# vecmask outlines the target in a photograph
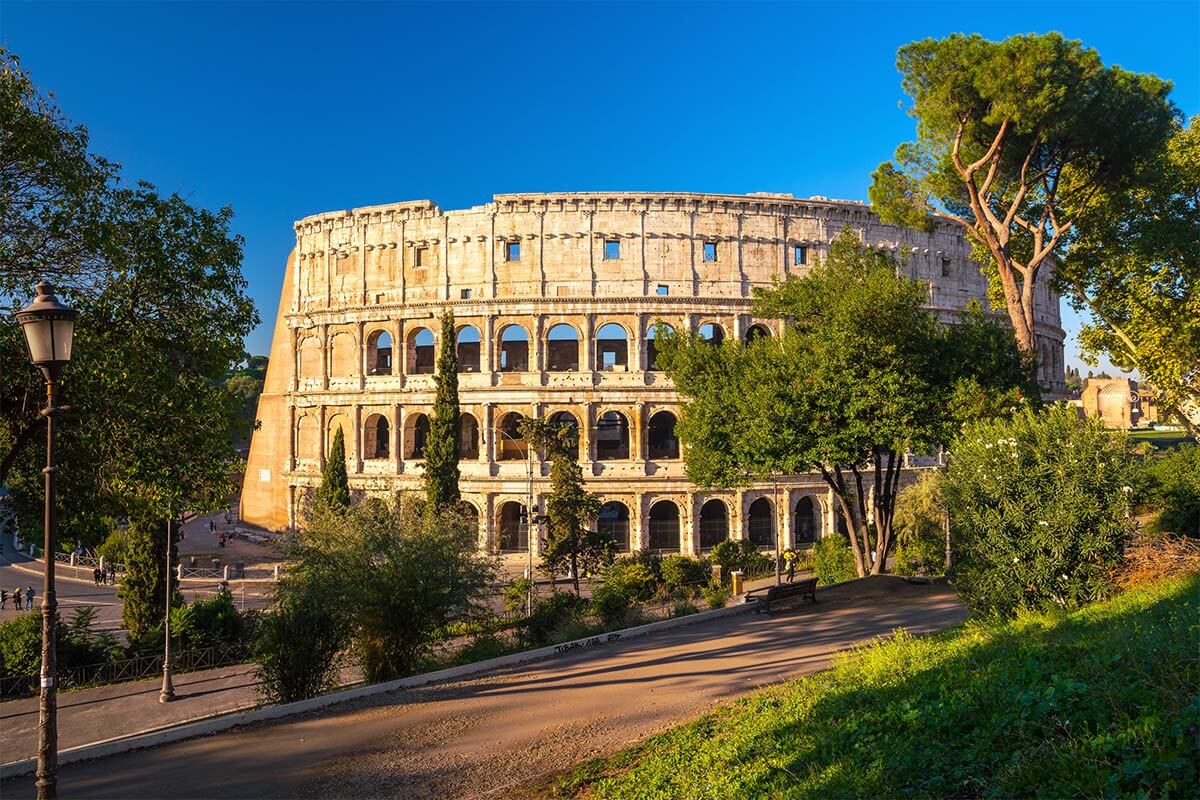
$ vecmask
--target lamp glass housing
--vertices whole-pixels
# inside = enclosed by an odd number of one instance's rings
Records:
[[[70,361],[72,353],[73,331],[78,312],[61,304],[53,293],[53,288],[50,284],[43,282],[37,285],[37,296],[31,304],[17,313],[16,318],[22,327],[31,361],[35,366],[46,368],[61,367]]]

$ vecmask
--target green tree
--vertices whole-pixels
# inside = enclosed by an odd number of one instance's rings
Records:
[[[58,280],[64,301],[79,309],[73,361],[63,374],[63,399],[72,409],[63,415],[56,444],[61,479],[58,494],[60,540],[98,544],[108,535],[108,519],[161,520],[184,507],[199,511],[223,506],[234,489],[230,476],[239,469],[232,428],[240,402],[222,380],[230,367],[243,359],[243,339],[259,321],[241,272],[242,240],[229,232],[233,212],[226,208],[216,212],[195,208],[176,195],[163,196],[147,183],[121,184],[116,167],[87,152],[86,130],[71,126],[48,98],[42,96],[6,52],[0,85],[0,293],[17,305],[25,303],[35,277]],[[0,370],[0,482],[12,486],[23,529],[32,538],[39,536],[43,455],[31,444],[40,430],[37,398],[45,393],[38,373],[29,367]],[[11,316],[0,319],[0,363],[27,364],[21,333]]]
[[[313,499],[313,510],[322,509],[337,511],[349,508],[351,502],[346,463],[344,436],[342,428],[338,426],[335,431],[327,460],[322,475],[322,481]]]
[[[882,571],[892,544],[894,501],[905,453],[927,451],[949,440],[963,419],[978,413],[994,414],[1020,398],[1019,387],[1027,379],[1010,338],[980,314],[964,316],[959,326],[939,327],[923,306],[927,296],[924,285],[901,275],[901,266],[884,253],[862,246],[849,231],[835,239],[828,258],[802,278],[794,276],[770,289],[756,291],[754,315],[786,320],[782,336],[714,347],[696,337],[659,328],[656,332],[660,363],[687,400],[677,430],[685,445],[685,464],[690,478],[700,486],[734,486],[776,475],[818,471],[832,491],[849,527],[851,548],[859,575]],[[1007,355],[982,352],[995,345]]]
[[[577,461],[578,433],[574,426],[549,424],[540,419],[526,418],[522,423],[521,433],[530,446],[546,450],[551,460],[551,490],[546,499],[547,537],[542,552],[543,569],[553,577],[569,569],[576,596],[580,594],[580,572],[594,573],[612,558],[614,543],[589,525],[596,519],[600,506],[599,498],[585,489],[582,473]]]
[[[426,492],[427,510],[432,513],[459,501],[459,449],[461,434],[461,420],[458,396],[458,367],[456,351],[454,314],[447,310],[442,316],[440,348],[436,372],[436,392],[430,434],[425,453],[424,477]]]
[[[128,633],[131,643],[135,643],[151,629],[161,624],[165,616],[167,587],[163,581],[169,580],[173,607],[182,604],[183,598],[179,592],[176,572],[172,569],[168,577],[166,567],[167,521],[156,523],[147,519],[141,519],[130,525],[127,542],[128,554],[119,590],[122,601],[122,622]],[[170,546],[172,564],[178,564],[177,551],[176,526],[172,525]]]
[[[950,567],[951,543],[945,527],[946,514],[941,493],[941,472],[931,471],[922,474],[917,481],[901,490],[897,498],[895,519],[896,537],[895,564],[899,574],[942,574]]]
[[[1103,353],[1122,371],[1136,372],[1159,392],[1159,406],[1176,414],[1196,437],[1200,430],[1200,272],[1200,117],[1194,117],[1187,128],[1180,127],[1160,154],[1143,186],[1103,198],[1055,272],[1058,287],[1078,310],[1089,312],[1092,321],[1083,326],[1080,337],[1085,357],[1094,360]]]
[[[1103,597],[1110,587],[1110,576],[1133,529],[1126,488],[1133,478],[1126,435],[1104,430],[1095,420],[1081,420],[1073,408],[1059,404],[1038,412],[1026,409],[1008,419],[981,421],[968,426],[952,445],[953,457],[942,481],[943,497],[953,525],[956,585],[969,607],[981,613],[1010,614],[1021,608],[1062,607],[1070,610]]]
[[[1002,299],[1022,352],[1035,354],[1034,288],[1040,270],[1057,256],[1106,198],[1118,196],[1138,186],[1175,124],[1177,111],[1167,98],[1171,85],[1157,77],[1104,66],[1097,52],[1056,33],[1014,36],[998,43],[962,33],[910,43],[900,49],[897,60],[904,90],[913,100],[911,115],[917,119],[917,141],[899,145],[894,162],[883,163],[872,175],[871,202],[883,220],[926,230],[937,217],[959,225],[975,246],[976,257],[993,280],[994,306]]]
[[[282,583],[280,597],[304,610],[313,599],[327,604],[346,620],[354,654],[369,681],[388,680],[411,672],[449,622],[471,616],[482,608],[494,578],[495,563],[477,552],[476,527],[472,518],[448,507],[439,515],[426,515],[413,497],[401,496],[394,503],[372,498],[337,514],[324,506],[316,507],[310,523],[290,554],[288,582]]]

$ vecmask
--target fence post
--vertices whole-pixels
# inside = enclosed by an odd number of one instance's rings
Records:
[[[106,563],[106,556],[100,556],[98,566],[101,571],[105,571]]]
[[[77,555],[73,550],[69,557],[69,563],[71,567],[77,567]]]
[[[183,567],[182,563],[176,564],[177,574],[177,579],[180,580],[184,579],[183,572]]]
[[[277,582],[279,579],[279,575],[280,569],[277,563],[273,568],[273,580]]]
[[[35,548],[36,550],[36,544],[30,542],[29,547],[29,554],[31,558],[36,558]]]
[[[223,580],[227,582],[229,580],[230,574],[229,576],[230,568],[227,564],[223,568],[223,572],[222,574]]]

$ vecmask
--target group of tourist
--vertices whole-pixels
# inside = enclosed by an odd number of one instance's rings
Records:
[[[116,585],[116,577],[114,569],[108,566],[102,567],[97,566],[93,571],[94,584],[98,586],[105,585]]]
[[[31,584],[25,588],[23,595],[21,587],[17,587],[12,593],[13,609],[19,611],[24,610],[28,610],[32,611],[34,607],[35,591]],[[9,599],[9,592],[0,588],[0,610],[6,610]]]

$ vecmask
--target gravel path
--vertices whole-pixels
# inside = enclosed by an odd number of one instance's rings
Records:
[[[966,613],[947,587],[911,584],[884,576],[819,592],[820,603],[771,617],[742,615],[586,650],[479,679],[392,693],[273,723],[260,724],[208,737],[62,768],[59,786],[60,797],[285,798],[411,798],[506,797],[520,793],[531,781],[587,758],[608,754],[763,685],[825,667],[832,653],[903,626],[916,632],[940,629],[963,619]],[[31,779],[7,781],[0,791],[4,798],[33,796]]]

